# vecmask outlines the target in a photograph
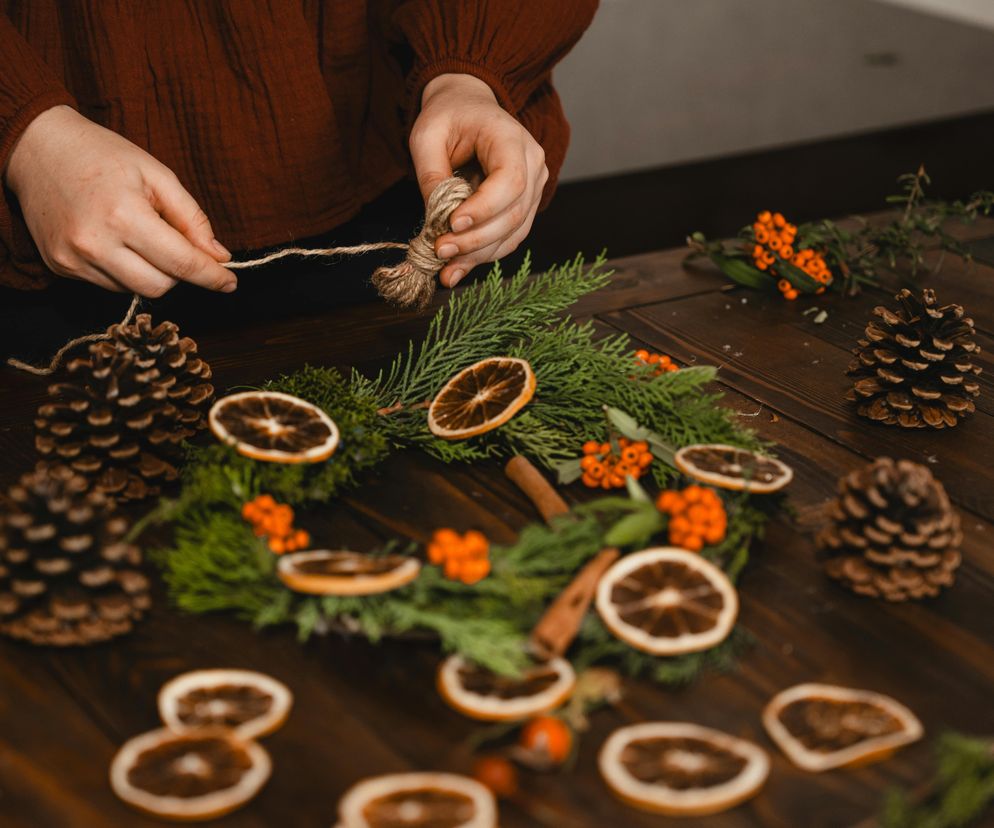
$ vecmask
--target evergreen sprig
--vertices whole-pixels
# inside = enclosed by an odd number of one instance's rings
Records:
[[[935,780],[917,802],[905,792],[893,791],[887,795],[880,819],[881,828],[964,828],[971,825],[979,825],[978,820],[987,812],[994,800],[994,740],[971,737],[955,733],[946,733],[939,738],[936,750],[938,767]]]
[[[900,192],[887,197],[885,202],[900,209],[890,221],[868,220],[854,216],[848,225],[825,219],[800,225],[797,229],[795,248],[820,251],[835,278],[830,288],[853,296],[865,285],[879,285],[887,272],[912,280],[928,268],[926,255],[932,246],[970,262],[970,249],[946,228],[951,221],[969,224],[994,212],[994,191],[978,191],[965,200],[931,200],[926,198],[926,186],[932,182],[923,166],[916,171],[898,176]],[[730,245],[720,241],[709,240],[700,232],[692,233],[687,239],[691,252],[687,259],[704,254],[735,283],[754,289],[776,290],[777,279],[754,266],[751,252],[755,244],[752,227],[747,225],[740,230],[738,242]],[[813,293],[819,286],[798,269],[781,260],[776,266],[803,293]],[[930,274],[940,271],[944,257],[940,257]]]
[[[468,462],[518,452],[549,468],[576,455],[586,439],[609,439],[613,428],[604,409],[652,431],[659,443],[677,447],[695,442],[722,442],[754,447],[757,441],[707,389],[715,370],[697,366],[656,376],[635,361],[626,335],[597,338],[593,326],[572,321],[565,313],[578,298],[607,284],[603,256],[587,267],[580,257],[539,277],[530,275],[528,261],[511,279],[502,279],[498,267],[480,284],[454,295],[432,321],[424,340],[410,346],[376,377],[309,366],[262,386],[301,397],[324,409],[339,426],[341,441],[336,453],[324,463],[287,465],[263,463],[240,456],[227,446],[213,445],[192,449],[178,499],[163,502],[148,520],[173,524],[173,545],[155,554],[175,602],[190,612],[231,611],[259,626],[293,623],[302,638],[328,630],[355,631],[371,639],[416,632],[435,634],[443,647],[501,673],[517,672],[526,662],[525,642],[534,624],[583,563],[605,546],[605,533],[624,515],[623,498],[606,498],[603,507],[576,512],[548,526],[528,525],[513,545],[491,549],[491,575],[471,587],[445,578],[439,569],[426,565],[416,580],[400,590],[362,598],[305,596],[287,590],[275,575],[273,555],[241,517],[241,505],[264,492],[297,508],[327,500],[358,483],[362,472],[381,462],[391,450],[416,447],[446,462]],[[528,359],[537,376],[537,395],[521,413],[499,429],[466,441],[444,441],[429,433],[424,405],[453,374],[482,358],[504,354]],[[704,667],[724,660],[729,649],[664,662],[630,652],[591,622],[578,642],[578,655],[590,659],[621,654],[629,669],[666,681],[684,681]],[[765,517],[744,497],[728,499],[729,531],[724,545],[705,551],[734,576],[746,559],[750,540],[761,531]],[[664,462],[653,463],[657,483],[664,484],[676,473]],[[632,549],[642,536],[622,543]]]

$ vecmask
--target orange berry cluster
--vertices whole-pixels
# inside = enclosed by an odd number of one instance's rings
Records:
[[[831,273],[823,256],[811,249],[796,250],[794,246],[797,233],[796,226],[788,222],[780,212],[763,211],[758,214],[756,222],[752,226],[755,244],[752,250],[752,255],[755,266],[776,276],[776,263],[778,257],[793,264],[822,285],[814,292],[823,293],[826,286],[832,282]],[[787,279],[781,278],[776,285],[786,300],[795,300],[800,292]]]
[[[443,567],[445,577],[451,580],[458,580],[466,584],[474,584],[486,577],[490,572],[489,543],[486,537],[479,531],[471,530],[462,535],[451,529],[445,528],[435,531],[427,547],[428,558],[431,563]]]
[[[649,366],[655,366],[654,374],[658,376],[663,373],[677,371],[679,368],[668,355],[655,353],[651,353],[644,349],[641,349],[635,352],[636,361]]]
[[[293,527],[294,515],[292,507],[287,504],[278,504],[270,494],[263,494],[244,504],[241,517],[253,525],[253,531],[256,536],[266,538],[270,550],[276,555],[308,548],[311,539],[308,532]]]
[[[699,551],[706,545],[713,545],[721,542],[725,537],[727,529],[727,516],[722,501],[713,489],[691,484],[681,491],[669,490],[662,492],[657,499],[656,506],[660,511],[669,515],[668,527],[670,544],[693,551]]]
[[[618,440],[620,454],[615,456],[610,442],[587,441],[583,447],[583,456],[580,462],[582,473],[582,482],[589,487],[608,489],[625,487],[625,476],[631,476],[638,479],[652,462],[653,457],[646,441],[635,442],[623,437]]]

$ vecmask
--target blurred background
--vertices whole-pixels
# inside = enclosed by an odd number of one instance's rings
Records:
[[[603,243],[616,256],[679,244],[689,231],[699,229],[711,235],[733,234],[760,208],[779,209],[799,221],[881,208],[898,175],[926,164],[936,196],[957,197],[994,185],[994,0],[601,0],[600,10],[585,37],[557,69],[554,79],[572,126],[572,141],[557,199],[537,223],[530,244],[541,259],[567,257],[587,240]]]
[[[504,272],[513,272],[528,248],[538,269],[573,258],[579,250],[591,258],[603,249],[617,257],[682,245],[688,233],[699,229],[711,237],[732,236],[761,209],[781,210],[796,222],[881,209],[898,176],[924,164],[933,179],[932,196],[956,199],[994,186],[994,0],[603,0],[591,28],[558,68],[554,78],[572,127],[572,140],[556,199],[538,218],[523,248],[503,262]],[[255,319],[269,319],[374,298],[367,277],[377,265],[396,258],[388,253],[327,263],[328,279],[317,278],[312,261],[284,262],[244,275],[232,297],[180,286],[147,307],[186,326],[239,327]],[[0,351],[38,360],[81,330],[99,330],[122,315],[129,299],[65,280],[57,292],[29,293],[0,289]],[[300,242],[312,246],[408,238],[424,207],[414,184],[405,182],[330,235]],[[282,280],[279,293],[266,287],[271,276]]]

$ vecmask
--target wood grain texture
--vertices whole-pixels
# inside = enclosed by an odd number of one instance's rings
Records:
[[[682,267],[683,250],[619,259],[611,287],[583,300],[578,310],[605,332],[628,331],[639,345],[668,353],[683,364],[717,363],[726,401],[797,470],[789,500],[801,515],[831,496],[837,477],[881,452],[929,463],[964,514],[964,563],[954,588],[932,602],[891,606],[850,595],[822,575],[807,528],[785,515],[773,522],[741,578],[742,624],[754,639],[735,671],[707,675],[691,687],[672,689],[628,681],[625,711],[597,713],[569,774],[525,774],[521,796],[501,808],[505,828],[699,825],[720,828],[843,828],[874,814],[885,788],[921,783],[932,772],[929,746],[915,744],[878,766],[813,775],[794,769],[762,732],[758,714],[771,694],[793,683],[811,680],[870,688],[897,696],[921,717],[930,737],[949,727],[975,733],[994,732],[994,552],[994,387],[986,374],[978,414],[954,430],[939,432],[890,430],[858,419],[842,398],[849,349],[884,291],[849,300],[830,298],[791,303],[727,287],[712,269]],[[170,606],[160,584],[151,616],[127,639],[83,650],[49,652],[0,641],[0,824],[17,827],[154,825],[115,800],[106,782],[107,766],[118,743],[156,725],[156,691],[167,678],[189,668],[227,666],[264,670],[290,685],[297,701],[285,727],[264,741],[274,760],[274,776],[255,802],[216,824],[235,826],[329,826],[342,791],[365,775],[431,767],[465,773],[471,762],[467,740],[478,728],[446,707],[433,688],[438,652],[430,642],[394,641],[376,645],[334,634],[300,645],[286,628],[259,633],[229,616],[185,616]],[[719,816],[681,823],[634,811],[614,801],[596,772],[596,753],[606,734],[632,717],[700,722],[754,739],[771,753],[771,779],[757,799]],[[482,529],[496,542],[508,542],[538,514],[496,463],[450,468],[419,454],[394,455],[344,500],[299,516],[318,541],[365,551],[397,535],[423,542],[440,525]],[[219,389],[259,382],[308,362],[375,370],[424,327],[427,318],[367,304],[328,314],[255,325],[245,330],[199,326],[189,331],[212,366]],[[33,462],[31,417],[44,392],[44,382],[4,370],[0,375],[0,479],[7,483]],[[977,265],[970,271],[950,267],[934,283],[943,301],[963,301],[978,321],[988,375],[994,337],[994,269]],[[801,312],[814,303],[830,312],[823,326]],[[581,486],[562,492],[569,503],[589,496]]]

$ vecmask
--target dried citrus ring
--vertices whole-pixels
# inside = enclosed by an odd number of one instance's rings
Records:
[[[510,420],[533,396],[536,386],[536,379],[529,363],[522,359],[507,357],[490,357],[465,368],[450,379],[432,401],[428,410],[428,425],[432,433],[446,439],[462,439],[478,435],[496,428]]]
[[[755,744],[720,731],[688,723],[666,722],[650,722],[620,728],[610,735],[599,753],[599,768],[604,779],[617,796],[632,806],[657,813],[676,815],[707,815],[726,810],[753,796],[767,779],[770,764],[767,754]]]
[[[339,442],[339,429],[326,413],[316,406],[306,401],[284,393],[261,391],[250,391],[230,395],[218,400],[211,408],[208,419],[211,430],[218,439],[235,447],[238,453],[256,460],[286,463],[312,463],[324,460],[333,454]]]
[[[572,692],[576,682],[575,672],[569,662],[559,657],[535,665],[516,678],[502,676],[477,666],[455,654],[441,663],[437,676],[437,686],[442,697],[449,705],[470,718],[488,721],[517,721],[549,711],[559,706]]]
[[[675,453],[674,462],[678,469],[689,477],[723,489],[742,490],[754,493],[772,493],[785,487],[793,479],[793,470],[779,460],[738,447],[721,444],[699,444],[683,447]]]
[[[254,739],[272,732],[279,728],[286,719],[292,704],[292,694],[284,684],[266,675],[254,671],[231,669],[208,669],[188,672],[174,677],[161,688],[158,697],[158,708],[164,724],[176,731],[187,731],[209,726],[232,727],[242,739]]]
[[[890,697],[874,692],[822,684],[808,683],[788,688],[775,696],[763,711],[763,723],[770,736],[793,763],[802,769],[816,772],[853,764],[865,764],[885,758],[901,746],[919,740],[923,734],[923,726],[911,711]]]
[[[658,547],[621,557],[602,577],[597,588],[596,605],[602,619],[611,632],[634,648],[659,656],[669,656],[709,649],[724,640],[732,630],[738,613],[738,598],[735,588],[721,570],[698,554],[673,547]]]
[[[425,772],[393,774],[369,778],[358,783],[346,792],[339,804],[339,817],[342,828],[466,828],[497,828],[497,808],[493,794],[481,783],[467,777],[446,773]]]
[[[177,820],[202,820],[215,818],[236,809],[254,797],[269,778],[272,765],[267,752],[257,743],[240,739],[233,731],[222,728],[209,728],[180,733],[164,728],[134,737],[122,746],[112,761],[110,775],[111,788],[123,800],[137,809],[160,817]]]
[[[277,574],[286,586],[298,592],[322,595],[367,595],[381,593],[397,589],[409,583],[419,575],[421,563],[415,558],[403,555],[387,555],[377,556],[348,551],[315,550],[284,555],[277,566]]]

